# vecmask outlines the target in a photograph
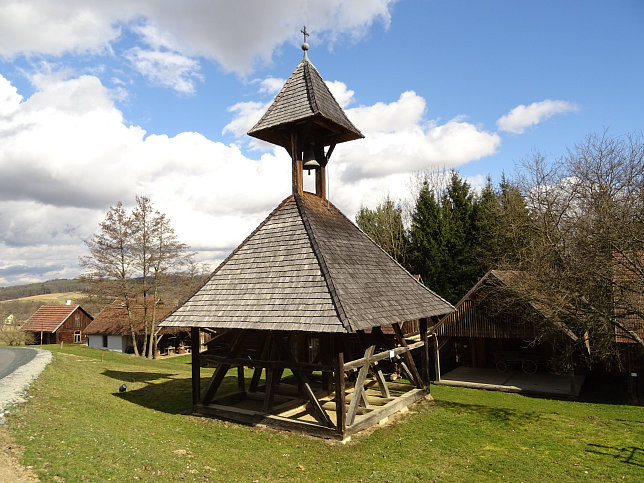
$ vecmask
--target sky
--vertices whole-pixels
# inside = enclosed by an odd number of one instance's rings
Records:
[[[139,194],[150,197],[155,207],[168,216],[180,240],[190,245],[200,261],[214,268],[291,192],[289,158],[285,150],[254,140],[246,135],[301,60],[302,26],[308,27],[309,57],[365,139],[337,145],[329,164],[329,199],[352,219],[361,206],[373,207],[387,195],[395,199],[409,199],[414,172],[454,168],[474,186],[481,186],[489,175],[496,184],[503,174],[511,178],[522,161],[537,151],[555,160],[590,133],[642,133],[644,116],[644,0],[467,1],[463,0],[235,0],[118,0],[102,1],[0,0],[0,286],[76,277],[80,272],[78,257],[88,254],[84,242],[96,232],[109,207],[120,201],[130,208]]]

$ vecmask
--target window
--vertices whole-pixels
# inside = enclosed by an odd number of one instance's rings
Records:
[[[75,331],[74,334],[74,343],[81,343],[81,331]]]
[[[107,348],[108,346],[108,337],[107,335],[103,335],[102,338],[102,347]]]
[[[80,314],[76,314],[75,316],[74,323],[74,327],[76,328],[80,328],[81,326],[81,321]]]

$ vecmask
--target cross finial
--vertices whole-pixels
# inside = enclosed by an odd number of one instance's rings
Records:
[[[306,25],[299,31],[303,34],[304,38],[304,41],[301,47],[304,52],[304,60],[308,60],[307,52],[309,47],[309,45],[307,42],[307,38],[309,34],[306,29]]]

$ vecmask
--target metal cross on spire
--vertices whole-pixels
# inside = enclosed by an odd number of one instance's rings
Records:
[[[303,58],[304,60],[308,60],[307,52],[309,47],[309,45],[307,42],[307,38],[309,34],[306,29],[306,25],[299,31],[303,34],[304,38],[304,42],[303,42],[301,47],[304,52],[304,56]]]

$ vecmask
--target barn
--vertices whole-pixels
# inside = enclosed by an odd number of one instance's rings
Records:
[[[578,395],[585,376],[575,373],[575,353],[572,344],[579,339],[548,307],[547,301],[535,295],[535,284],[529,274],[521,271],[491,270],[457,303],[454,312],[444,317],[432,331],[435,335],[435,381],[440,384],[468,386],[517,392],[571,396]]]
[[[26,332],[31,332],[34,336],[34,340],[36,344],[50,344],[69,343],[82,344],[87,343],[87,337],[86,328],[94,318],[79,305],[73,305],[69,301],[67,305],[43,305],[33,314],[20,329]]]

